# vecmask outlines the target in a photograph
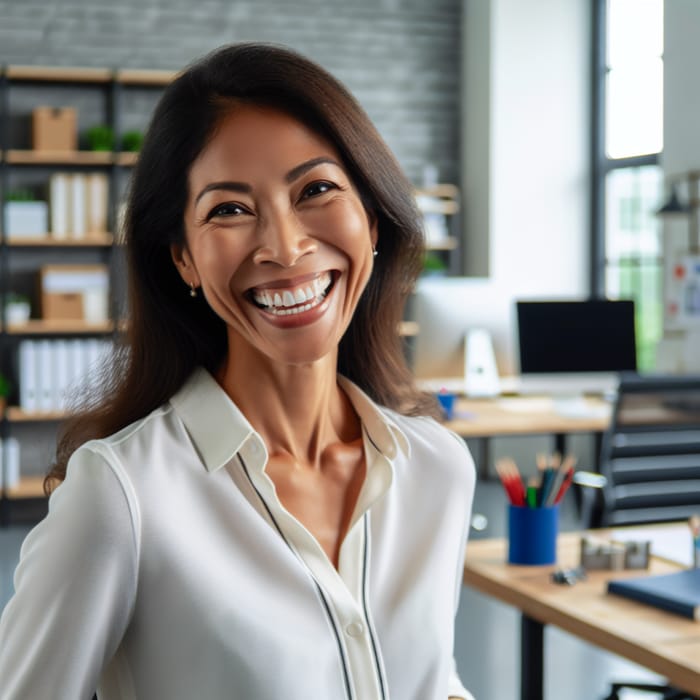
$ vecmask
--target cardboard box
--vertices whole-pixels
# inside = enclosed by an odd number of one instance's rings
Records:
[[[33,149],[40,151],[73,151],[77,149],[77,113],[75,108],[67,107],[38,107],[33,110]]]
[[[46,265],[41,268],[39,274],[39,292],[41,317],[46,320],[83,320],[89,322],[98,322],[107,321],[107,304],[109,281],[109,273],[106,265]],[[100,309],[97,313],[96,306]]]

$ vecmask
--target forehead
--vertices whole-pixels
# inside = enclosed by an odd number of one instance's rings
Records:
[[[215,175],[218,171],[230,173],[240,170],[248,171],[251,175],[267,173],[271,175],[279,168],[292,167],[307,159],[323,155],[330,155],[340,162],[340,158],[336,148],[323,136],[296,118],[281,110],[269,107],[243,104],[234,106],[222,115],[205,146],[193,164],[190,173],[193,179],[203,175]]]

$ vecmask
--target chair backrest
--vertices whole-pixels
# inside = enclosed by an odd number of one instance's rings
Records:
[[[700,376],[648,376],[624,373],[621,378],[609,430],[603,435],[600,471],[608,479],[603,489],[601,520],[602,526],[680,520],[700,511]]]

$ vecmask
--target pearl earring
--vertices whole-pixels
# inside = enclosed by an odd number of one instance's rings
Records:
[[[190,282],[190,289],[189,296],[193,298],[197,297],[197,290],[194,284],[195,283]]]
[[[373,257],[376,257],[378,254],[378,252],[376,248],[373,248]]]

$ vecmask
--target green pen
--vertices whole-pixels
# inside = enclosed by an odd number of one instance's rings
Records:
[[[526,498],[528,506],[532,508],[537,508],[537,490],[538,492],[537,486],[532,485],[528,485],[526,493]]]

